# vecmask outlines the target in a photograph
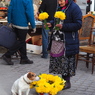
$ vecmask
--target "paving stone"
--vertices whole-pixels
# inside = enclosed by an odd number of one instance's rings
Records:
[[[47,59],[43,59],[39,53],[39,55],[33,54],[28,53],[29,60],[30,59],[34,61],[34,63],[32,64],[23,65],[19,64],[20,60],[21,59],[14,58],[12,59],[15,64],[13,66],[5,65],[3,60],[1,58],[0,61],[0,93],[2,92],[2,94],[0,94],[0,95],[11,95],[10,92],[11,94],[11,87],[14,81],[29,71],[32,71],[36,73],[37,75],[41,73],[49,73],[49,58]],[[91,71],[91,64],[89,64],[89,69],[87,69],[84,62],[80,61],[79,62],[78,67],[76,71],[76,75],[71,78],[71,83],[72,87],[70,89],[64,90],[59,92],[58,95],[95,95],[95,70],[92,76]],[[32,89],[31,90],[29,95],[39,95],[34,91],[36,90]],[[0,53],[0,57],[1,56],[4,54]]]

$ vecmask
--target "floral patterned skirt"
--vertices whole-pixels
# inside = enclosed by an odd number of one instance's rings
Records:
[[[50,56],[50,62],[49,69],[49,73],[60,74],[65,76],[69,75],[70,76],[74,76],[75,74],[75,55],[71,55],[73,56],[68,56],[66,57],[62,56],[58,57],[54,57]]]

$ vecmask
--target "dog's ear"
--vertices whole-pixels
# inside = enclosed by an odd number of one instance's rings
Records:
[[[31,78],[32,76],[31,72],[30,71],[27,75],[28,78]]]

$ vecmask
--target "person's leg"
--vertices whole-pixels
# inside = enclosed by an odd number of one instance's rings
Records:
[[[19,31],[18,34],[18,41],[21,43],[17,46],[19,46],[18,50],[19,50],[21,58],[20,63],[21,64],[32,64],[34,62],[32,60],[30,61],[27,56],[26,47],[26,41],[25,43],[27,32],[29,30],[22,29],[17,30]]]
[[[75,70],[76,66],[74,65],[76,65],[75,61],[76,63],[75,59],[75,55],[70,55],[72,56],[66,56],[66,58],[65,62],[67,65],[66,66],[66,70],[65,71],[67,72],[63,72],[62,77],[65,81],[66,80],[65,86],[64,89],[68,89],[72,87],[71,86],[70,77],[75,75]]]
[[[17,36],[17,40],[13,46],[8,50],[9,51],[5,53],[5,56],[8,57],[12,55],[19,50],[23,49],[22,50],[21,53],[20,51],[21,55],[21,59],[22,57],[27,58],[26,53],[26,44],[25,40],[26,38],[27,30],[25,30],[14,28],[14,30]]]
[[[22,33],[23,34],[22,36],[20,32],[19,34],[20,38],[19,39],[20,42],[22,43],[20,48],[19,49],[21,58],[20,63],[21,64],[32,64],[34,62],[32,60],[30,61],[27,56],[26,45],[26,41],[25,43],[27,32],[27,30],[23,30]]]
[[[69,75],[66,76],[62,75],[62,78],[66,81],[65,86],[63,89],[67,89],[71,88],[70,77]]]
[[[16,40],[16,41],[12,47],[2,56],[3,60],[5,60],[8,65],[13,65],[13,62],[11,60],[11,55],[13,55],[15,53],[18,46],[18,40]],[[18,32],[16,28],[13,28],[15,33],[18,39],[18,34],[17,36]],[[15,48],[15,49],[14,50],[14,48]]]
[[[28,59],[27,56],[26,48],[26,44],[25,39],[26,41],[27,30],[26,30],[22,29],[24,30],[19,30],[18,37],[19,35],[19,41],[20,43],[19,48],[21,59]]]
[[[49,30],[47,30],[44,28],[42,28],[42,54],[44,54],[40,57],[45,58],[49,57],[48,56],[48,50],[47,52],[48,44],[48,34]]]
[[[24,64],[30,64],[34,62],[32,61],[31,61],[27,58],[26,49],[26,44],[25,39],[26,41],[27,30],[23,29],[20,29],[14,28],[14,30],[16,34],[18,39],[17,40],[14,45],[10,48],[8,52],[5,53],[5,55],[7,58],[12,55],[19,50],[20,52],[21,59],[22,61],[19,63]],[[24,60],[22,60],[22,59],[23,59]]]

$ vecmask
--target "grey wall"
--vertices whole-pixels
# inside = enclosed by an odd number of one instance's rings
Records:
[[[87,0],[77,0],[77,2],[76,2],[79,6],[82,11],[83,15],[87,14],[86,13]]]

